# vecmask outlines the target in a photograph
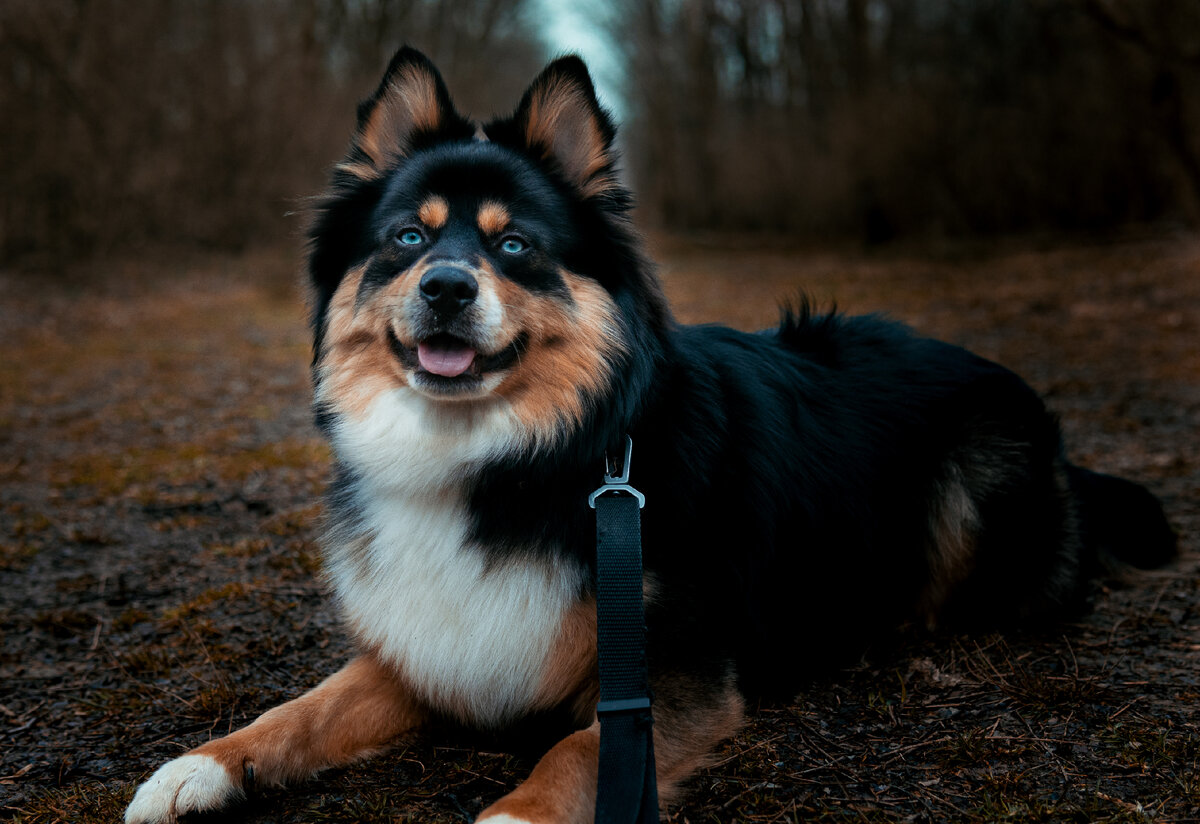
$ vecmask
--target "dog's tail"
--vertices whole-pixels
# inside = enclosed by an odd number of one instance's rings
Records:
[[[1143,569],[1155,568],[1172,560],[1177,554],[1177,536],[1167,520],[1160,501],[1142,485],[1123,479],[1068,464],[1067,473],[1071,489],[1077,503],[1085,547],[1095,553],[1094,561],[1100,569],[1113,568],[1115,561]]]

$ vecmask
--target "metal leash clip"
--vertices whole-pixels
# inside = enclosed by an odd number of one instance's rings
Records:
[[[632,440],[630,436],[626,435],[623,461],[615,472],[607,450],[605,455],[606,469],[604,476],[604,485],[600,487],[589,495],[588,502],[591,508],[596,509],[596,499],[607,494],[628,494],[638,499],[639,509],[645,506],[645,496],[628,483],[630,471],[632,448]]]

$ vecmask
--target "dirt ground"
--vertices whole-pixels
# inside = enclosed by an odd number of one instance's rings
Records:
[[[308,340],[290,252],[265,252],[235,259],[158,257],[55,276],[0,272],[0,819],[28,822],[116,822],[135,785],[160,763],[303,691],[345,661],[350,648],[322,591],[315,538],[328,456],[309,419],[307,374]],[[720,239],[654,243],[679,318],[757,328],[774,322],[777,301],[802,288],[850,313],[882,311],[1015,368],[1046,396],[1063,421],[1071,456],[1080,464],[1143,481],[1162,498],[1182,541],[1183,557],[1169,568],[1100,583],[1094,612],[1074,623],[1020,636],[907,636],[869,652],[859,665],[814,683],[791,704],[762,708],[669,814],[671,822],[1200,821],[1200,239],[1163,237],[1102,245],[1004,248],[977,255],[858,254],[777,248],[731,248]],[[536,757],[529,742],[461,739],[406,746],[373,761],[256,798],[240,821],[257,822],[465,821],[521,780]]]

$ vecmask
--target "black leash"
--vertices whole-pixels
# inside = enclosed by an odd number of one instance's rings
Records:
[[[597,635],[601,697],[596,710],[601,726],[598,787],[595,817],[596,824],[655,824],[659,821],[653,743],[653,722],[646,659],[640,519],[644,496],[628,484],[632,442],[626,435],[623,462],[615,470],[608,458],[603,486],[589,496],[589,503],[597,512]]]

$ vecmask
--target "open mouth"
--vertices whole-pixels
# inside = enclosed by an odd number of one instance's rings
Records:
[[[420,342],[417,347],[417,357],[420,368],[434,375],[451,378],[457,377],[471,370],[475,363],[477,355],[476,350],[465,342],[450,335],[440,334]]]
[[[390,328],[388,334],[390,346],[400,362],[406,367],[414,370],[423,383],[431,388],[452,391],[476,387],[486,374],[507,368],[515,361],[527,337],[523,334],[518,336],[507,346],[498,352],[490,354],[479,352],[470,342],[446,333],[438,333],[421,340],[414,346],[405,346]]]

